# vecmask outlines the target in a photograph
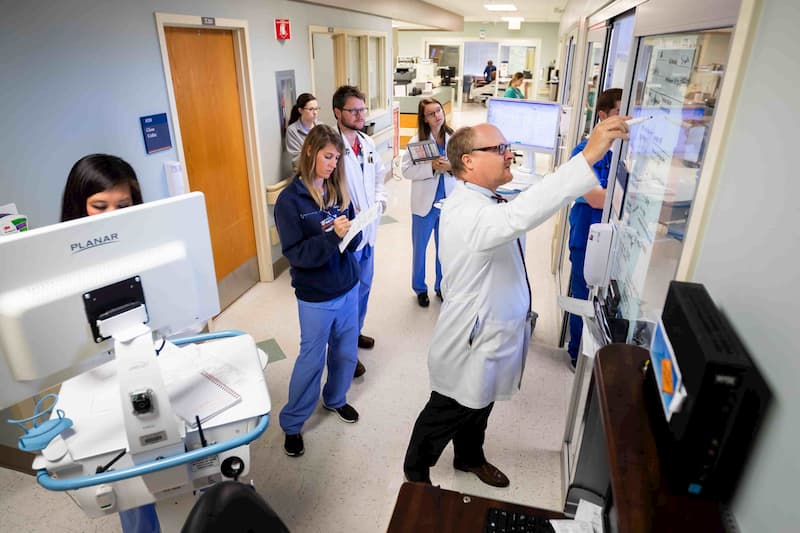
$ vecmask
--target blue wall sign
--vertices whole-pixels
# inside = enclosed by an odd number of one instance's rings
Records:
[[[166,113],[140,117],[140,121],[142,129],[146,151],[149,154],[172,148]]]

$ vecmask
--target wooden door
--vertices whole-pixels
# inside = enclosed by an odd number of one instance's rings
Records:
[[[165,35],[189,184],[191,191],[202,191],[206,197],[207,210],[221,306],[225,307],[258,281],[258,268],[253,216],[245,150],[241,103],[234,49],[234,36],[231,30],[165,27]]]

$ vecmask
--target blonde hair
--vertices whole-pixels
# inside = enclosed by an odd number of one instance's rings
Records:
[[[350,202],[349,192],[347,188],[344,167],[344,158],[345,148],[343,138],[328,125],[318,125],[311,129],[304,142],[298,162],[299,177],[306,186],[315,202],[322,208],[338,205],[341,210],[348,209]],[[323,181],[324,196],[314,185],[314,181],[317,177],[315,165],[318,152],[329,145],[333,145],[339,153],[340,157],[334,170],[329,178]]]

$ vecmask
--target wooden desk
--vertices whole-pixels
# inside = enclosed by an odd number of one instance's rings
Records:
[[[601,348],[597,353],[594,369],[594,376],[608,453],[611,490],[616,510],[619,533],[634,532],[724,532],[719,504],[672,492],[664,478],[648,414],[645,407],[642,366],[650,353],[643,348],[624,344],[613,344]]]
[[[483,533],[488,509],[494,507],[506,510],[538,515],[550,519],[565,519],[564,515],[560,512],[539,509],[460,493],[421,483],[406,482],[401,487],[387,533]]]

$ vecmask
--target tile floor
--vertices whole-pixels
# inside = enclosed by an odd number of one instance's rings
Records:
[[[241,329],[251,334],[258,342],[273,338],[288,357],[268,364],[265,374],[273,404],[273,419],[265,435],[251,446],[252,465],[248,476],[293,532],[368,532],[385,531],[403,478],[402,463],[412,425],[430,393],[426,362],[428,344],[440,305],[434,297],[428,309],[419,308],[410,286],[410,240],[409,181],[392,179],[386,184],[390,196],[387,214],[396,221],[382,223],[376,249],[376,275],[364,332],[377,338],[374,350],[359,352],[368,372],[354,382],[347,399],[361,412],[358,424],[345,424],[320,406],[304,427],[306,454],[299,458],[288,458],[282,450],[283,438],[276,416],[286,401],[289,378],[298,349],[299,331],[295,300],[287,271],[271,283],[259,283],[214,320],[214,329]],[[502,490],[482,484],[474,475],[452,470],[452,447],[448,448],[431,474],[433,482],[449,489],[552,509],[561,509],[560,451],[572,377],[565,363],[564,351],[555,347],[561,318],[555,303],[555,285],[550,270],[550,244],[554,226],[551,220],[528,234],[527,263],[534,290],[534,307],[540,315],[521,392],[511,401],[497,403],[489,423],[485,448],[487,457],[511,478],[511,486]],[[0,531],[62,532],[120,531],[117,516],[88,520],[66,494],[46,492],[30,477],[0,468]],[[482,121],[486,108],[466,105],[454,119],[455,126]],[[429,248],[429,272],[433,272],[433,244]]]

